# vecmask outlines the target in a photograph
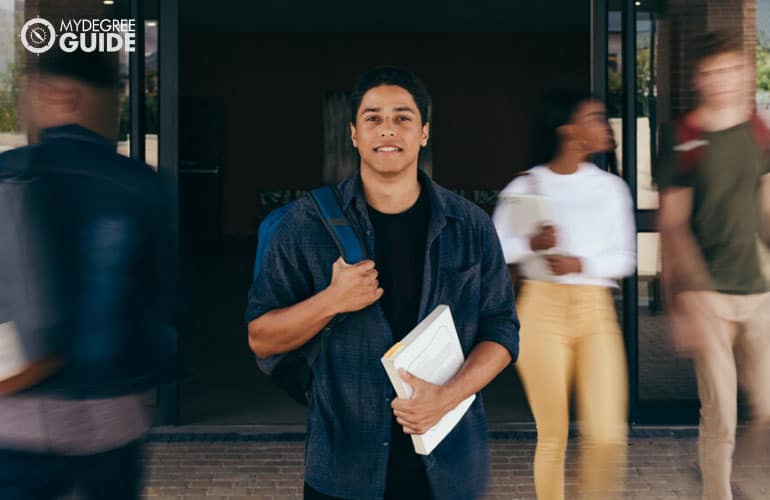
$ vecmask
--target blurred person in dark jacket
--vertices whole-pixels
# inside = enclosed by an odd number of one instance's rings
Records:
[[[77,489],[86,499],[139,499],[141,484],[141,442],[152,420],[144,402],[147,390],[175,376],[176,341],[173,317],[175,261],[172,257],[171,233],[162,180],[148,165],[117,154],[119,84],[116,54],[78,52],[67,54],[54,49],[33,60],[25,76],[23,111],[30,145],[0,154],[0,184],[34,180],[42,203],[33,208],[46,217],[22,211],[17,224],[40,236],[50,261],[45,263],[52,305],[59,313],[50,354],[59,359],[61,367],[42,382],[33,377],[32,384],[19,383],[16,387],[0,387],[0,423],[0,499],[56,498]],[[25,305],[17,296],[16,314],[21,319]],[[35,335],[36,331],[21,331],[19,335]]]

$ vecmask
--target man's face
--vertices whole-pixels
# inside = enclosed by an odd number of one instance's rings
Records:
[[[749,97],[748,92],[751,79],[750,70],[745,57],[740,52],[729,52],[718,54],[703,60],[696,68],[694,82],[701,104],[718,107],[743,105]]]
[[[364,94],[355,118],[355,125],[351,124],[351,137],[353,144],[359,151],[362,169],[370,169],[381,175],[395,176],[411,168],[416,168],[420,148],[427,145],[429,133],[429,124],[423,124],[416,102],[410,93],[401,87],[392,85],[382,85],[371,89]]]

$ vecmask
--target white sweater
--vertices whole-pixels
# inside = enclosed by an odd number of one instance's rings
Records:
[[[568,175],[561,175],[544,166],[532,167],[527,175],[516,178],[502,192],[512,194],[535,194],[547,197],[557,236],[556,245],[560,253],[577,257],[582,261],[582,272],[553,277],[556,283],[575,285],[593,285],[617,287],[617,280],[631,274],[636,266],[636,233],[632,199],[628,187],[622,179],[606,172],[591,163],[581,163],[577,171]],[[518,235],[507,229],[510,225],[506,219],[510,216],[498,205],[493,218],[503,249],[506,263],[520,263],[522,275],[527,278],[527,270],[538,257],[529,247],[529,236]]]

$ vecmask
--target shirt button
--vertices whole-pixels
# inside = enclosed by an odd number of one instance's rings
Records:
[[[389,446],[389,442],[384,442],[383,445],[384,447],[388,447]]]

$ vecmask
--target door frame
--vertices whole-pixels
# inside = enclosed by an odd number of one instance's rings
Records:
[[[159,2],[159,74],[160,114],[158,171],[168,184],[170,196],[169,203],[173,222],[172,235],[175,248],[179,248],[178,231],[179,114],[179,49],[180,45],[179,0],[164,0]],[[629,423],[633,425],[693,423],[697,421],[697,407],[690,402],[658,402],[644,404],[639,400],[638,277],[636,272],[623,281],[623,330],[628,362],[629,400]],[[623,64],[622,69],[623,98],[622,102],[623,116],[622,138],[623,144],[623,177],[633,194],[633,204],[636,217],[637,232],[652,232],[656,230],[656,211],[637,209],[637,177],[636,68],[636,64]],[[591,0],[591,90],[599,99],[606,100],[608,93],[607,81],[608,27],[609,0]],[[132,0],[132,14],[137,20],[137,52],[130,58],[131,98],[131,131],[133,137],[144,137],[144,123],[143,50],[139,51],[144,25],[142,0]],[[624,61],[636,61],[636,0],[622,0],[622,56]],[[158,417],[156,423],[162,425],[177,425],[179,421],[179,385],[175,384],[158,390]],[[132,156],[144,159],[144,141],[134,141],[131,145]]]
[[[639,396],[640,378],[639,361],[639,310],[638,273],[635,268],[634,274],[623,280],[622,290],[623,302],[623,331],[628,364],[629,425],[669,425],[696,424],[698,420],[698,404],[696,400],[674,401],[642,401]],[[624,63],[622,67],[622,141],[623,147],[622,174],[632,194],[637,233],[657,232],[657,210],[639,209],[637,202],[637,159],[636,64]],[[610,9],[609,0],[592,0],[592,91],[598,98],[606,101],[608,94],[607,78],[608,44],[609,29],[608,18]],[[636,0],[613,1],[613,7],[621,6],[621,49],[623,62],[636,61],[637,46]],[[656,144],[652,133],[653,149]]]

